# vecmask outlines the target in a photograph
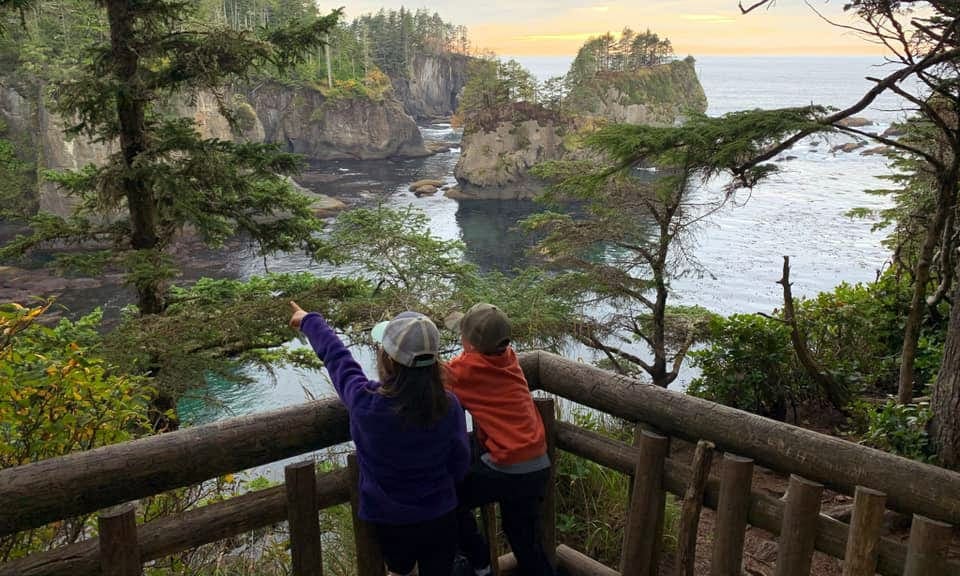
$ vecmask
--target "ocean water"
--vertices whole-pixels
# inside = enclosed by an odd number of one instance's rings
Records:
[[[779,173],[754,189],[740,193],[727,207],[704,222],[689,249],[701,267],[672,282],[672,303],[698,304],[724,314],[769,311],[781,305],[780,275],[783,255],[790,255],[795,296],[813,295],[842,283],[871,281],[887,263],[888,254],[880,243],[884,232],[872,231],[869,221],[851,219],[844,214],[854,207],[885,207],[885,200],[865,192],[884,185],[880,177],[890,172],[883,157],[830,151],[831,147],[850,140],[839,136],[828,141],[819,136],[802,142],[778,159]],[[425,159],[375,162],[327,162],[314,165],[303,177],[304,185],[356,205],[413,205],[427,212],[433,232],[440,237],[461,239],[466,244],[466,257],[484,269],[509,270],[522,263],[531,241],[516,229],[516,222],[540,209],[536,202],[459,202],[440,196],[417,198],[406,190],[410,182],[422,178],[441,178],[451,183],[459,149]],[[875,59],[842,57],[705,57],[697,61],[697,71],[707,95],[711,116],[749,108],[773,108],[814,104],[843,108],[857,101],[871,84],[865,77],[884,74]],[[228,382],[217,382],[181,404],[184,420],[196,423],[287,405],[332,393],[326,375],[283,368],[271,374],[255,372],[256,384],[239,386]],[[222,266],[225,274],[242,277],[264,273],[264,260],[242,247],[225,256]],[[866,129],[880,131],[904,116],[899,101],[885,97],[860,114],[875,123]],[[271,271],[312,270],[321,275],[333,272],[298,255],[286,254],[268,258],[265,266]],[[564,73],[570,58],[524,58],[520,61],[541,78]],[[459,132],[443,124],[421,128],[426,139],[458,141]],[[676,386],[683,388],[694,372],[686,367]],[[713,194],[723,182],[709,182],[700,193]],[[357,348],[362,363],[372,369],[370,354]],[[587,350],[570,349],[574,357],[589,357]],[[288,346],[304,346],[303,342],[293,341]]]

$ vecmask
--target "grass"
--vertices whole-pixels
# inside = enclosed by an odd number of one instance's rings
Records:
[[[557,527],[559,540],[610,567],[617,567],[619,563],[627,515],[628,492],[630,484],[628,476],[566,452],[559,452],[557,466]],[[568,418],[576,425],[622,442],[632,443],[634,424],[576,406],[568,412]],[[663,552],[676,550],[680,503],[669,493],[666,500],[663,536]]]

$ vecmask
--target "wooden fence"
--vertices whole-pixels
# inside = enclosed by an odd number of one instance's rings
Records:
[[[544,503],[544,540],[557,563],[573,575],[657,574],[666,492],[684,497],[676,565],[678,575],[692,574],[701,504],[717,511],[711,573],[718,576],[740,575],[745,531],[750,524],[779,536],[776,576],[808,574],[814,549],[844,560],[844,575],[960,576],[960,566],[946,558],[954,524],[960,523],[960,474],[920,463],[648,385],[542,352],[520,355],[530,386],[639,424],[635,443],[626,445],[564,422],[553,422],[553,401],[538,401],[552,446],[633,476],[630,509],[620,565],[615,571],[557,542],[553,492]],[[301,576],[322,574],[318,510],[356,500],[357,469],[352,457],[346,469],[317,475],[312,460],[285,468],[285,484],[135,526],[133,500],[339,444],[349,440],[347,414],[337,400],[326,400],[174,432],[0,471],[0,535],[7,535],[55,521],[99,511],[99,537],[1,564],[0,575],[140,575],[143,563],[284,521],[289,522],[293,573]],[[383,565],[370,527],[354,516],[359,576],[384,576]],[[751,490],[754,463],[791,476],[787,496],[782,500]],[[854,497],[855,505],[850,525],[818,513],[824,486]],[[880,521],[886,508],[914,515],[908,545],[880,536]],[[670,436],[699,443],[692,463],[669,458]],[[723,451],[718,474],[710,475],[713,450]],[[502,556],[498,565],[509,572],[513,558]]]

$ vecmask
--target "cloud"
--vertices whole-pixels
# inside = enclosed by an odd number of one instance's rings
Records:
[[[516,37],[516,39],[521,40],[534,42],[539,41],[584,41],[590,38],[603,34],[596,32],[582,32],[578,33],[546,34],[527,35]]]
[[[680,14],[679,18],[683,20],[709,24],[723,24],[737,22],[734,17],[716,14]]]
[[[608,12],[610,9],[610,7],[606,5],[595,5],[590,7],[590,10],[597,12]]]

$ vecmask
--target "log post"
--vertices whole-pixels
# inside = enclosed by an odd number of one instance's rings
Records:
[[[667,437],[649,432],[643,432],[640,441],[640,456],[634,466],[633,489],[627,521],[621,558],[621,573],[625,576],[647,576],[655,573],[652,566],[658,545],[655,541],[658,518],[658,509],[662,509],[665,499],[662,480],[665,461],[669,443]]]
[[[501,572],[501,566],[497,559],[499,558],[498,534],[496,512],[496,503],[492,503],[481,506],[480,512],[484,534],[487,541],[489,558],[491,562],[491,569],[493,576],[500,576]]]
[[[855,491],[854,507],[846,549],[843,570],[843,576],[875,576],[878,558],[878,548],[886,500],[886,496],[881,492],[860,486]]]
[[[101,512],[98,516],[100,561],[101,569],[103,576],[141,576],[142,570],[137,539],[137,533],[135,509],[132,503],[126,503]]]
[[[753,460],[726,453],[721,466],[720,493],[718,501],[711,569],[711,576],[740,576],[742,572],[742,562],[745,533],[748,521],[753,473]]]
[[[819,514],[823,485],[805,479],[796,475],[791,475],[778,545],[778,552],[775,576],[809,576],[815,546],[817,521]]]
[[[545,552],[552,566],[556,569],[557,561],[556,552],[557,548],[556,527],[556,476],[555,401],[551,398],[536,398],[535,403],[544,426],[547,445],[547,454],[551,464],[549,476],[541,508],[542,528],[542,539]]]
[[[676,570],[676,576],[694,576],[697,535],[705,488],[711,467],[714,445],[701,439],[697,445],[693,460],[691,478],[683,499],[679,530]]]
[[[907,557],[905,565],[904,576],[931,576],[947,574],[947,552],[949,548],[952,534],[951,525],[918,515],[914,515],[910,533]]]
[[[321,534],[319,525],[315,465],[311,459],[289,465],[284,468],[287,508],[287,516],[290,534],[291,559],[293,576],[322,576],[323,571],[322,564]]]
[[[348,467],[351,478],[350,488],[351,492],[351,504],[355,543],[355,550],[357,558],[357,576],[385,576],[385,568],[374,525],[362,520],[359,516],[359,468],[356,454],[351,452],[348,456]]]
[[[558,565],[564,572],[570,576],[622,576],[618,572],[587,556],[578,551],[561,544],[557,548]]]

